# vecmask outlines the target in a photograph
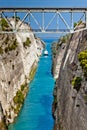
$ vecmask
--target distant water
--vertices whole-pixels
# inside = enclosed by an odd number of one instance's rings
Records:
[[[52,40],[45,40],[46,44],[46,47],[49,53],[49,55],[50,56],[46,57],[42,55],[39,62],[37,71],[35,75],[35,77],[31,84],[30,83],[30,88],[27,96],[25,100],[24,105],[16,120],[14,124],[12,124],[9,126],[9,130],[53,130],[54,121],[52,117],[52,106],[53,96],[54,80],[51,74],[52,57],[51,56],[51,44]]]

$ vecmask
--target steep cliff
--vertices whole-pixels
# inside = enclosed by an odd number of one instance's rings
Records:
[[[65,36],[64,36],[60,38],[58,42],[53,42],[52,47],[52,72],[55,79],[57,79],[59,75],[60,67],[61,67],[62,59],[63,59],[67,44],[69,43],[69,40],[71,36],[70,34]]]
[[[55,121],[55,123],[54,130],[86,130],[87,128],[87,68],[86,70],[87,62],[87,31],[82,31],[84,32],[79,32],[72,35],[70,40],[66,48],[62,59],[60,64],[61,64],[59,71],[58,79],[57,79],[54,91],[54,97],[53,110]]]
[[[1,105],[0,118],[1,119],[0,121],[2,125],[3,119],[2,121],[3,117],[4,117],[6,124],[11,123],[15,120],[14,119],[18,114],[23,103],[23,102],[28,90],[28,84],[32,79],[36,69],[39,58],[42,52],[43,46],[42,41],[41,43],[40,39],[35,38],[32,32],[30,31],[30,33],[26,33],[20,32],[22,33],[8,34],[0,34],[0,99]],[[27,27],[30,29],[27,24],[22,24],[21,27],[25,29]],[[5,130],[1,127],[0,125],[0,130]],[[14,24],[13,22],[12,24]]]

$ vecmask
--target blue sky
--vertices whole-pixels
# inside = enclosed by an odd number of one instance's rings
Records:
[[[0,7],[87,7],[87,0],[0,0]]]

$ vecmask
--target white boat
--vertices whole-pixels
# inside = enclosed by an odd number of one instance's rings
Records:
[[[48,56],[46,55],[48,55],[48,51],[46,50],[44,50],[44,55]]]

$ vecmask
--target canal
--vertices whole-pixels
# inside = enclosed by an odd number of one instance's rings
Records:
[[[53,130],[54,121],[52,115],[52,110],[53,94],[54,82],[55,82],[52,76],[51,71],[52,59],[51,48],[51,44],[53,40],[45,40],[47,51],[48,49],[49,55],[50,56],[46,56],[48,57],[42,55],[40,59],[36,73],[34,79],[30,84],[30,88],[27,96],[25,100],[24,105],[21,110],[18,117],[16,119],[14,123],[9,126],[9,130]]]

